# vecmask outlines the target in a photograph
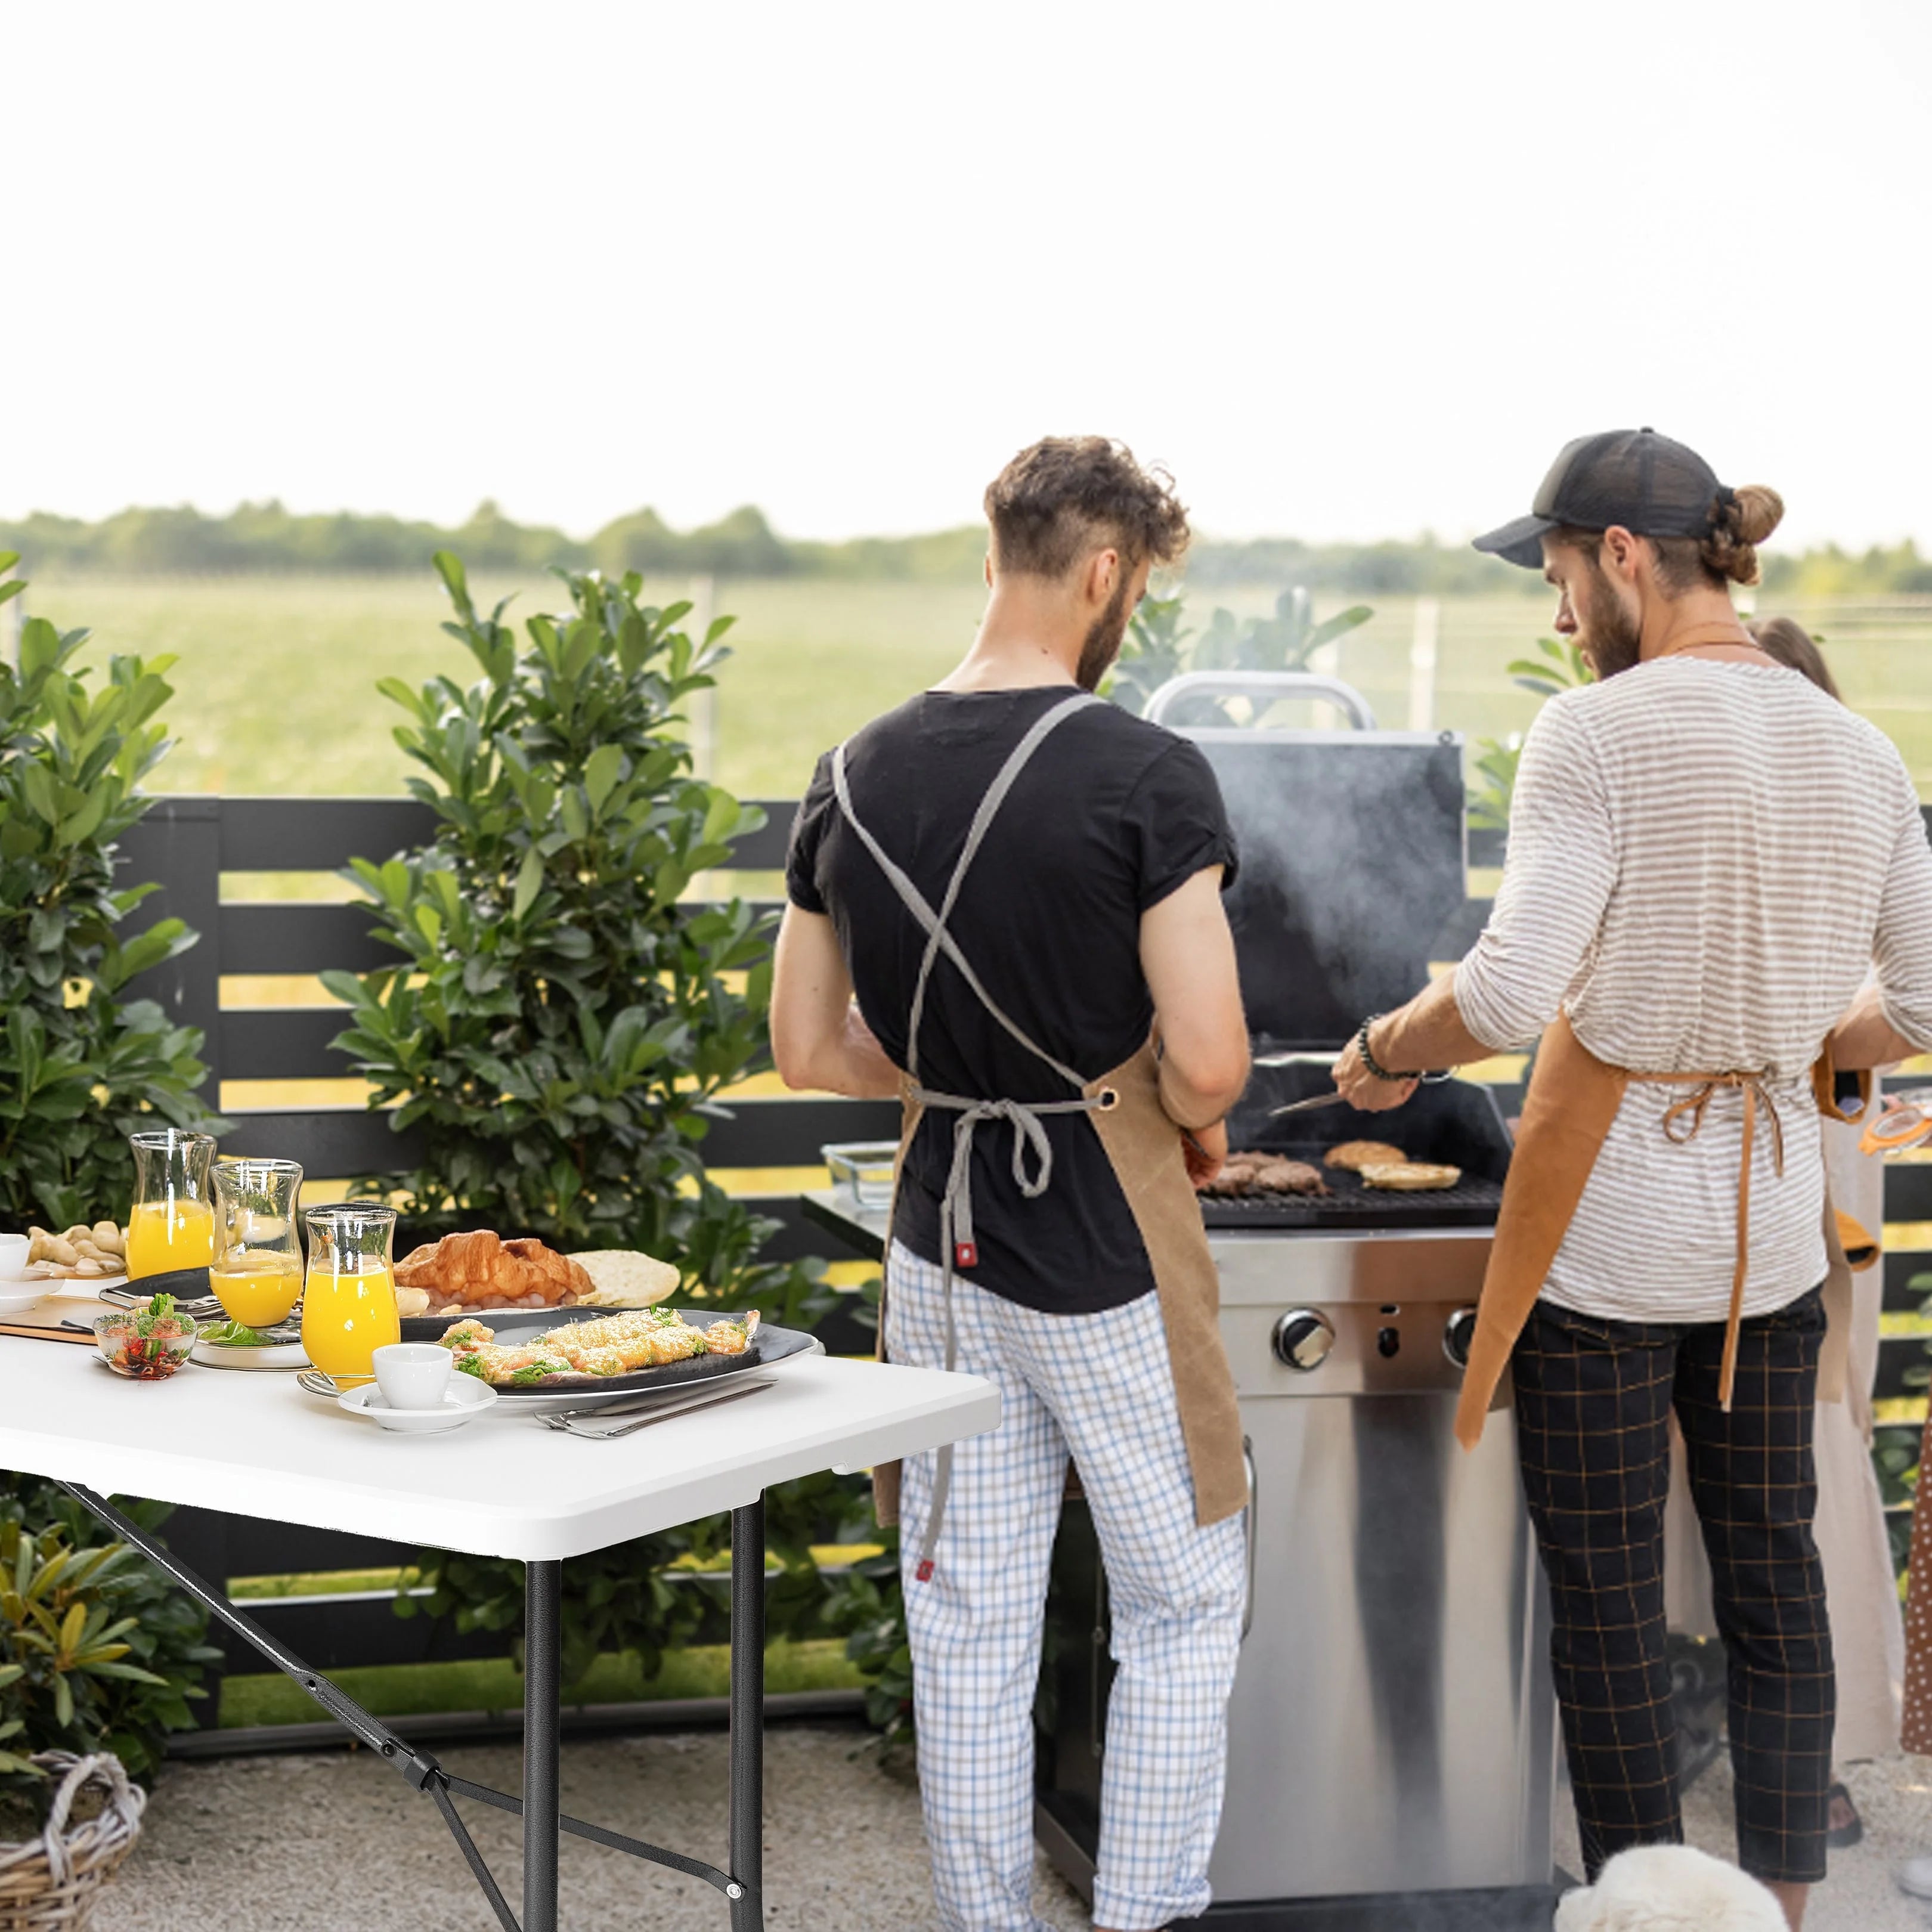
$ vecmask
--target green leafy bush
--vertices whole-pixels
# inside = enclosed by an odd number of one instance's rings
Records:
[[[1484,738],[1478,740],[1472,762],[1476,778],[1468,788],[1468,821],[1472,826],[1508,830],[1523,740],[1520,732],[1502,739]],[[1538,640],[1538,656],[1514,660],[1507,668],[1514,683],[1544,698],[1593,682],[1593,672],[1576,643],[1545,637]]]
[[[782,1319],[800,1319],[823,1294],[817,1264],[780,1269],[755,1259],[773,1228],[706,1179],[700,1150],[722,1092],[766,1055],[771,920],[737,899],[710,906],[681,899],[694,878],[728,857],[728,840],[762,822],[755,812],[693,775],[680,706],[715,680],[725,618],[695,641],[678,626],[691,607],[644,604],[640,578],[562,574],[572,608],[528,620],[525,642],[502,621],[504,604],[480,616],[457,558],[436,556],[457,616],[446,628],[472,651],[484,675],[466,688],[444,676],[413,690],[392,679],[380,687],[408,714],[397,740],[426,774],[410,782],[440,820],[433,843],[407,858],[355,867],[401,961],[395,968],[325,977],[354,1016],[340,1040],[398,1126],[418,1128],[425,1152],[402,1182],[406,1215],[426,1226],[488,1225],[576,1247],[632,1246],[678,1262],[690,1294],[724,1293]]]
[[[106,681],[92,687],[72,667],[88,634],[32,618],[21,628],[18,668],[0,660],[0,1225],[45,1221],[57,1228],[107,1214],[124,1219],[133,1183],[125,1136],[160,1120],[206,1131],[220,1126],[194,1090],[202,1076],[198,1031],[171,1024],[154,1001],[120,998],[131,978],[195,943],[179,920],[165,920],[124,940],[119,924],[152,887],[115,886],[116,842],[148,808],[137,788],[169,748],[157,714],[172,693],[164,676],[173,659],[111,657]],[[24,587],[15,579],[0,584],[0,604]],[[0,554],[0,572],[16,560]]]
[[[567,1686],[580,1680],[599,1654],[636,1652],[646,1676],[655,1676],[668,1649],[725,1642],[729,1631],[729,1576],[712,1569],[729,1555],[730,1517],[719,1516],[635,1539],[564,1563],[562,1579],[562,1679]],[[802,1639],[845,1634],[863,1613],[862,1598],[817,1567],[813,1546],[855,1543],[874,1536],[862,1479],[824,1472],[774,1488],[766,1494],[766,1559],[780,1566],[766,1582],[767,1636]],[[489,1630],[507,1633],[520,1666],[524,1651],[524,1568],[512,1561],[426,1550],[419,1553],[420,1580],[430,1593],[418,1599],[398,1594],[396,1614],[448,1616],[459,1631]]]
[[[194,1727],[187,1700],[201,1697],[202,1668],[222,1654],[203,1643],[206,1615],[126,1544],[107,1538],[94,1518],[54,1486],[31,1478],[0,1474],[0,1789],[28,1790],[43,1782],[30,1755],[49,1750],[114,1752],[134,1778],[152,1782],[169,1732]],[[124,1501],[122,1504],[144,1528],[155,1528],[169,1513],[164,1505]]]

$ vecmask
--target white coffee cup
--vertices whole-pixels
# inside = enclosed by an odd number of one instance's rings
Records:
[[[454,1360],[450,1351],[435,1343],[399,1343],[379,1347],[372,1352],[372,1370],[385,1405],[397,1410],[430,1410],[441,1407],[453,1370]]]
[[[0,1281],[10,1282],[23,1277],[27,1266],[30,1246],[29,1237],[22,1234],[0,1233]]]

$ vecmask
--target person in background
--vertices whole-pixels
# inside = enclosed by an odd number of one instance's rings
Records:
[[[1236,1393],[1216,1322],[1218,1282],[1190,1179],[1211,1179],[1227,1149],[1222,1118],[1246,1084],[1249,1051],[1232,935],[1220,899],[1237,858],[1216,780],[1197,746],[1094,698],[1154,568],[1180,553],[1187,524],[1168,482],[1102,437],[1049,437],[1017,455],[988,489],[989,602],[970,651],[955,671],[824,758],[794,826],[770,1013],[775,1060],[788,1085],[904,1099],[907,1118],[885,1274],[883,1352],[894,1362],[980,1374],[1000,1390],[1001,1420],[990,1433],[905,1462],[899,1508],[921,1790],[940,1924],[950,1932],[1044,1932],[1033,1907],[1033,1724],[1050,1556],[1071,1460],[1092,1513],[1108,1586],[1115,1675],[1107,1711],[1093,1918],[1111,1932],[1149,1932],[1203,1912],[1226,1776],[1226,1713],[1245,1608],[1245,1471]],[[890,1480],[880,1485],[880,1521],[893,1520]]]
[[[1828,1324],[1836,1350],[1850,1283],[1826,1206],[1820,1120],[1833,1096],[1832,1067],[1867,1068],[1932,1047],[1932,863],[1913,783],[1896,748],[1873,726],[1779,665],[1742,627],[1730,586],[1758,580],[1757,550],[1782,517],[1774,491],[1726,487],[1696,452],[1645,429],[1581,437],[1562,451],[1526,515],[1477,545],[1543,574],[1558,593],[1556,630],[1576,639],[1598,680],[1546,704],[1522,748],[1504,878],[1490,921],[1469,956],[1397,1013],[1367,1018],[1334,1070],[1338,1089],[1358,1108],[1400,1106],[1423,1072],[1538,1044],[1459,1402],[1458,1437],[1474,1446],[1506,1370],[1512,1371],[1517,1455],[1555,1612],[1551,1652],[1588,1876],[1627,1846],[1682,1842],[1663,1599],[1670,1418],[1679,1420],[1727,1655],[1739,1863],[1774,1892],[1794,1932],[1825,1867],[1835,1694],[1824,1579],[1811,1528],[1817,1496],[1813,1436]]]
[[[1861,1276],[1853,1316],[1846,1401],[1834,1418],[1829,1405],[1820,1408],[1817,1442],[1820,1488],[1817,1532],[1834,1630],[1852,1639],[1838,1645],[1840,1691],[1839,1757],[1846,1762],[1897,1748],[1932,1755],[1932,1534],[1913,1535],[1906,1620],[1901,1620],[1876,1479],[1870,1462],[1871,1390],[1876,1365],[1882,1285],[1877,1270]],[[1834,1198],[1840,1210],[1876,1237],[1882,1225],[1882,1164],[1878,1157],[1859,1154],[1855,1129],[1828,1121],[1826,1145]],[[1840,695],[1818,644],[1790,618],[1755,620],[1749,627],[1762,649],[1836,698]],[[1932,1852],[1904,1861],[1897,1873],[1900,1888],[1912,1896],[1932,1900]],[[1834,1843],[1855,1843],[1863,1830],[1846,1794],[1846,1821],[1834,1817]],[[1928,1416],[1920,1467],[1932,1461],[1932,1416]],[[1844,1787],[1832,1786],[1834,1814]]]

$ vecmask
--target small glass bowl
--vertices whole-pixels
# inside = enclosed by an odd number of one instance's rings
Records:
[[[136,1310],[97,1317],[92,1325],[98,1346],[108,1366],[119,1376],[132,1379],[157,1380],[170,1377],[188,1358],[200,1331],[197,1322],[176,1313],[155,1321],[146,1336],[140,1334]]]

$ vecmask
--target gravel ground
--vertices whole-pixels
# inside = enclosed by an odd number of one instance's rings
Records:
[[[495,1924],[433,1804],[360,1750],[171,1766],[151,1803],[142,1844],[92,1919],[92,1932],[358,1932],[381,1924],[434,1928],[439,1932],[494,1932]],[[767,1734],[765,1878],[771,1932],[923,1932],[934,1926],[916,1792],[909,1780],[880,1772],[859,1730],[784,1726]],[[721,1732],[567,1742],[561,1764],[566,1810],[722,1865],[725,1858],[727,1744]],[[722,1932],[724,1902],[709,1886],[567,1837],[562,1853],[561,1918],[571,1932]],[[512,1816],[467,1802],[460,1809],[514,1908],[520,1909],[520,1826]],[[477,1746],[440,1750],[449,1768],[473,1781],[514,1792],[520,1774],[515,1746]],[[1054,1932],[1081,1932],[1089,1923],[1076,1898],[1041,1864],[1037,1908]]]
[[[266,1932],[358,1932],[381,1922],[434,1926],[440,1932],[490,1932],[492,1920],[433,1805],[364,1753],[327,1753],[171,1766],[152,1804],[142,1845],[92,1920],[94,1932],[207,1932],[215,1927]],[[767,1738],[766,1883],[772,1932],[927,1932],[934,1922],[916,1794],[910,1780],[880,1770],[856,1730],[787,1726]],[[562,1762],[566,1810],[721,1864],[724,1858],[726,1740],[712,1732],[568,1743]],[[1847,1778],[1866,1823],[1864,1843],[1833,1856],[1832,1879],[1815,1893],[1806,1932],[1932,1932],[1932,1908],[1900,1895],[1891,1878],[1897,1860],[1932,1846],[1932,1760],[1900,1756],[1852,1768]],[[574,1932],[650,1924],[656,1932],[720,1932],[723,1903],[709,1886],[568,1838],[562,1852],[563,1922]],[[1732,1856],[1730,1772],[1720,1760],[1688,1795],[1686,1829],[1692,1842],[1721,1856]],[[513,1905],[520,1904],[518,1823],[504,1814],[466,1804],[465,1814]],[[484,1745],[442,1753],[452,1769],[476,1781],[514,1791],[520,1768],[514,1747]],[[1037,1910],[1054,1932],[1082,1932],[1088,1922],[1078,1900],[1042,1862],[1035,1887]],[[1567,1795],[1559,1808],[1558,1862],[1579,1869]]]

